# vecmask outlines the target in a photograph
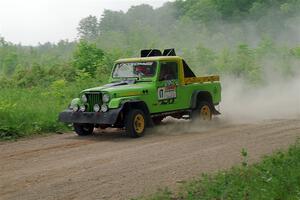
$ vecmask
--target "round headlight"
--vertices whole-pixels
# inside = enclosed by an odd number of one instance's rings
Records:
[[[101,106],[101,111],[103,112],[107,112],[108,110],[108,106],[104,104]]]
[[[87,96],[86,95],[82,95],[81,100],[83,103],[87,103]]]
[[[80,111],[83,112],[86,110],[86,106],[85,105],[81,105],[80,107]]]
[[[110,98],[111,97],[107,94],[104,94],[102,97],[102,101],[105,103],[109,102]]]
[[[99,112],[100,110],[100,106],[97,104],[95,104],[93,108],[95,112]]]
[[[73,105],[72,108],[73,111],[76,112],[79,110],[79,106],[77,105]]]

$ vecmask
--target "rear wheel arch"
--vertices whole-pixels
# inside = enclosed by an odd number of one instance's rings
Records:
[[[191,108],[194,109],[198,108],[199,104],[202,102],[206,102],[210,104],[211,108],[214,109],[213,101],[211,93],[207,91],[195,91],[192,96],[191,104]]]

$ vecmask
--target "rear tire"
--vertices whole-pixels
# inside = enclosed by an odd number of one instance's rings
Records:
[[[146,118],[144,112],[138,109],[133,109],[135,110],[130,110],[127,114],[125,118],[125,127],[127,135],[133,138],[141,137],[144,134],[146,126]]]
[[[201,121],[211,121],[212,119],[212,108],[211,104],[208,104],[210,103],[204,101],[200,101],[198,104],[197,109],[195,109],[192,113],[192,121],[200,120]]]
[[[80,136],[84,136],[91,135],[93,132],[94,128],[94,124],[80,124],[74,123],[76,124],[73,124],[74,129],[76,133]]]

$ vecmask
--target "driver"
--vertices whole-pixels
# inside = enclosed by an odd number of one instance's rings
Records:
[[[175,79],[175,74],[173,70],[170,66],[162,64],[161,67],[160,78],[159,78],[161,81],[166,80],[170,80]]]
[[[140,74],[144,76],[148,76],[151,75],[151,70],[146,66],[142,66],[140,65],[135,67],[135,72],[136,74]]]

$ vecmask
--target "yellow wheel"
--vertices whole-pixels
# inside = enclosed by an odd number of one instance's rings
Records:
[[[134,119],[134,128],[136,132],[136,133],[141,134],[142,134],[145,128],[145,120],[143,115],[139,114],[137,114]]]
[[[212,113],[210,107],[207,105],[203,105],[200,109],[200,119],[203,120],[208,121],[212,119]]]
[[[192,120],[198,119],[198,120],[200,119],[202,121],[208,121],[212,120],[212,112],[211,105],[209,103],[205,102],[199,102],[198,108],[197,109],[193,111],[192,116]]]
[[[146,119],[145,115],[142,110],[134,109],[128,112],[125,117],[125,128],[128,136],[133,137],[133,138],[140,137],[144,134],[146,126]]]

